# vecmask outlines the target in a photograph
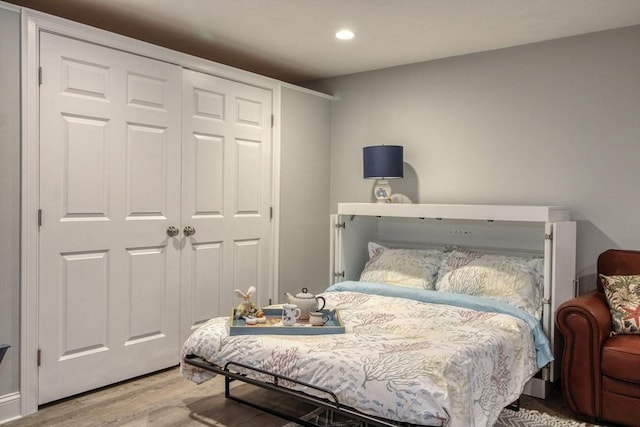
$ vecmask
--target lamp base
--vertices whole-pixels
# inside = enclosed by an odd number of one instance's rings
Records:
[[[377,180],[374,186],[374,196],[378,203],[389,203],[391,200],[391,187],[389,184],[388,180]]]

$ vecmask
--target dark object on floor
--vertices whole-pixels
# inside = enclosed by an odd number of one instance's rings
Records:
[[[1,344],[0,345],[0,363],[1,363],[4,357],[7,350],[10,346],[11,345]]]
[[[608,276],[631,275],[640,275],[640,251],[620,250],[607,250],[598,257],[597,270],[597,289],[566,302],[559,307],[556,314],[556,323],[565,340],[562,363],[562,386],[565,399],[570,409],[575,413],[589,418],[629,426],[640,426],[640,335],[610,335],[612,328],[612,318],[600,274]],[[634,311],[636,317],[631,321],[637,321],[639,307]]]

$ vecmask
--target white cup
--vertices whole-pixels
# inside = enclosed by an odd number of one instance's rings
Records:
[[[313,312],[309,312],[309,323],[314,326],[322,326],[329,320],[329,316],[320,311],[317,311]]]
[[[283,325],[287,326],[291,326],[295,325],[297,319],[300,317],[301,311],[295,304],[283,304],[282,315],[282,321]]]

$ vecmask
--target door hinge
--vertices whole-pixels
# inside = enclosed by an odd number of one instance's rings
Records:
[[[38,349],[37,352],[37,366],[40,367],[41,365],[41,356],[42,352],[41,349]]]
[[[273,206],[270,206],[270,211],[269,216],[270,222],[273,218],[273,214],[274,212],[273,210]]]
[[[42,67],[39,67],[38,72],[38,81],[39,85],[42,85],[42,79],[43,81],[42,74]]]
[[[337,277],[341,277],[344,278],[345,276],[345,272],[344,270],[341,272],[335,272],[334,271],[333,276],[337,278]]]
[[[552,241],[553,239],[553,234],[551,233],[545,233],[544,238],[545,240],[549,240]]]
[[[272,298],[269,298],[268,301],[268,305],[272,305]]]
[[[339,223],[335,224],[335,228],[341,228],[346,229],[346,223],[344,222]]]
[[[275,117],[272,113],[271,118],[271,126],[273,129],[275,121]]]
[[[38,226],[39,228],[42,224],[42,209],[38,209],[37,218]]]

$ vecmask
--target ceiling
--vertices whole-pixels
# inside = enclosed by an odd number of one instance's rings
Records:
[[[312,80],[508,47],[575,35],[640,24],[640,0],[55,0],[8,0],[10,2],[63,17],[274,78],[296,84]],[[347,26],[357,33],[352,41],[340,41],[334,38],[334,32]]]

